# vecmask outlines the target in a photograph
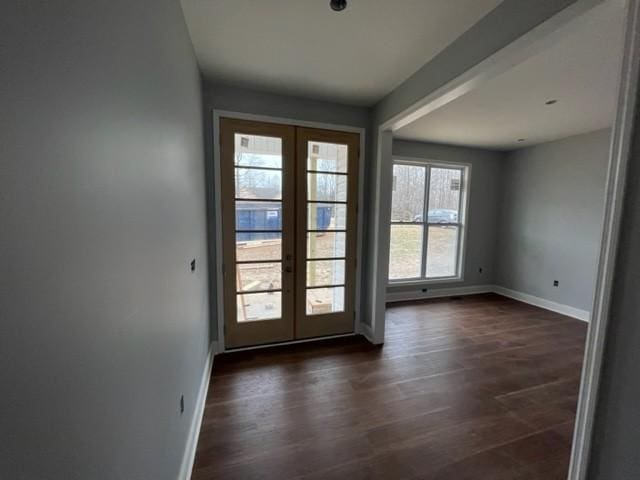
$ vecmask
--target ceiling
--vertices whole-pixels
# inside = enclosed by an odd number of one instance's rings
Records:
[[[501,0],[349,0],[347,9],[339,14],[329,9],[329,0],[182,0],[182,5],[200,68],[207,79],[211,81],[356,105],[373,105],[499,4]]]
[[[559,41],[498,77],[395,132],[395,136],[406,139],[507,150],[550,141],[607,127],[612,124],[615,108],[623,42],[625,2],[620,0],[608,0],[569,23],[560,34]],[[545,105],[545,101],[557,99],[554,105]]]

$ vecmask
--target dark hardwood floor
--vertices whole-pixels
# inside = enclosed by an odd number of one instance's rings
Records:
[[[489,479],[566,480],[587,323],[495,295],[490,294],[391,306],[387,310],[386,344],[382,348],[372,346],[359,337],[216,356],[192,479],[350,479]]]

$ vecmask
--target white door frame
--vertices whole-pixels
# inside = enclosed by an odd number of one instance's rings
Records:
[[[632,131],[640,73],[640,0],[629,0],[622,72],[615,120],[611,134],[602,237],[597,281],[591,319],[588,330],[568,480],[582,480],[586,479],[600,377],[621,219],[624,190],[632,140]],[[545,48],[557,40],[561,27],[600,2],[578,1],[485,60],[458,77],[377,126],[377,141],[374,201],[376,215],[373,219],[372,231],[374,236],[370,261],[374,266],[370,307],[372,320],[371,333],[375,343],[384,343],[385,305],[389,251],[389,226],[391,206],[390,189],[393,163],[392,148],[393,131],[402,127],[467,93]]]
[[[575,425],[569,475],[569,480],[585,480],[587,475],[602,366],[606,334],[609,317],[610,303],[618,245],[628,164],[630,159],[634,119],[637,107],[636,101],[639,84],[640,60],[640,0],[630,0],[627,21],[622,72],[615,118],[611,136],[602,237],[597,280],[591,319],[588,330],[578,406]]]
[[[357,237],[355,303],[355,316],[354,333],[363,333],[361,321],[361,277],[363,242],[363,220],[362,209],[364,189],[365,141],[366,128],[302,120],[222,110],[213,108],[213,118],[214,192],[214,214],[216,258],[215,267],[217,310],[217,354],[226,351],[224,335],[224,302],[223,287],[224,281],[222,264],[223,252],[222,236],[221,171],[220,146],[219,134],[220,130],[220,118],[227,118],[238,119],[295,126],[356,133],[360,134],[360,149],[358,173],[358,200]],[[283,343],[301,343],[313,340],[303,339]],[[248,347],[251,348],[263,348],[266,346]],[[341,337],[346,335],[337,335]]]

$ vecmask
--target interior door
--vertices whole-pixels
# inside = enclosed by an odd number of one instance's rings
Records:
[[[225,344],[230,348],[354,332],[355,293],[358,155],[360,137],[355,134],[233,119],[220,119],[220,128]]]
[[[294,338],[294,309],[295,295],[294,272],[295,232],[295,127],[230,119],[220,119],[221,180],[223,233],[223,256],[225,343],[229,348],[290,340]]]
[[[353,332],[355,317],[355,293],[359,135],[351,133],[305,128],[298,128],[296,132],[297,144],[297,183],[296,338],[305,338]]]

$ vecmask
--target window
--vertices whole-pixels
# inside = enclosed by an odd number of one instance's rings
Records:
[[[468,167],[464,166],[396,161],[393,167],[392,208],[391,217],[389,281],[396,282],[457,279],[461,278],[461,269],[460,260],[463,244],[462,240],[465,218],[466,193],[465,186],[468,182]]]

